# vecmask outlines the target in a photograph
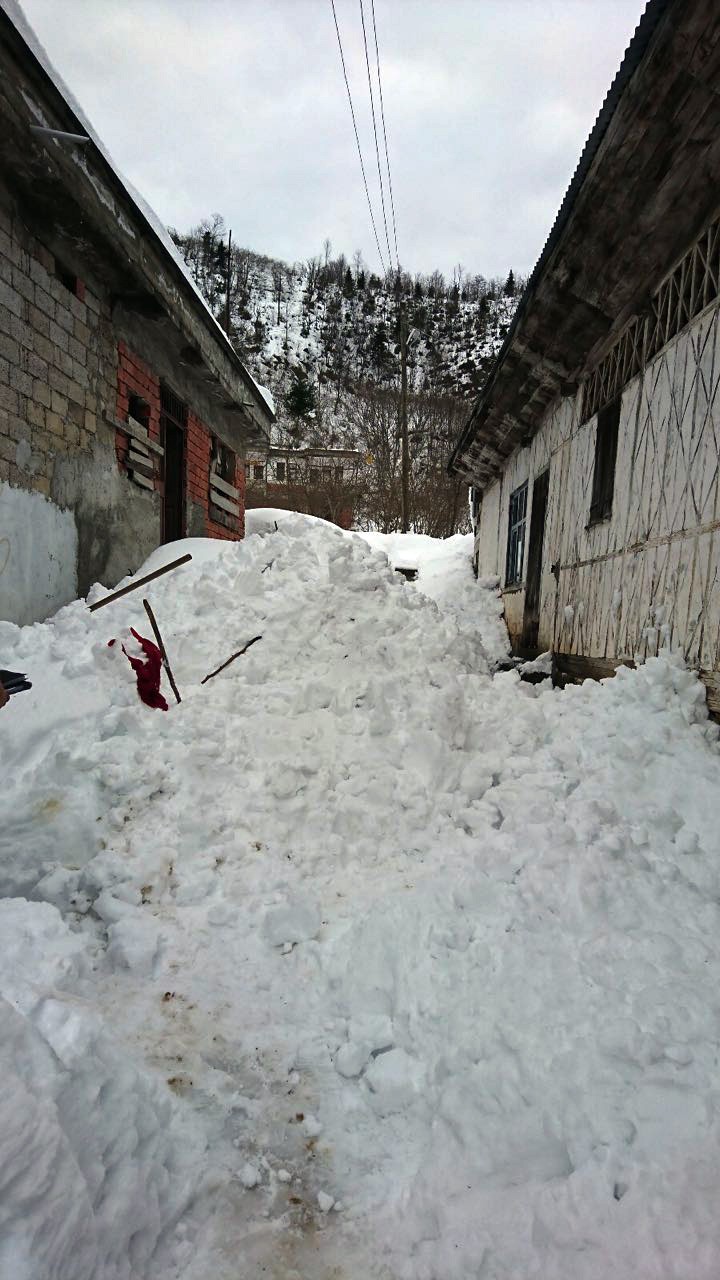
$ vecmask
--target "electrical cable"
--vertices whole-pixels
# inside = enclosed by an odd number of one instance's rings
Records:
[[[382,212],[388,256],[388,261],[391,267],[392,261],[392,255],[385,204],[384,189],[381,167],[380,153],[376,120],[375,103],[370,66],[364,9],[363,0],[359,1],[368,83],[378,175]]]
[[[388,186],[389,190],[396,260],[398,272],[400,271],[396,221],[390,167],[382,85],[379,49],[375,13],[375,1],[371,0],[372,19],[376,58],[380,106],[386,164],[388,176]]]
[[[371,221],[377,248],[384,275],[388,273],[384,260],[377,231],[369,190],[355,115],[351,92],[349,84],[334,0],[330,0],[332,9],[344,77],[361,168]]]

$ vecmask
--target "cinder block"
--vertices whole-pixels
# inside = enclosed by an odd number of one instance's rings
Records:
[[[11,285],[4,281],[0,281],[0,312],[4,309],[19,319],[22,317],[22,299]]]
[[[2,384],[0,387],[0,408],[9,414],[17,414],[19,407],[19,398],[18,391],[14,388],[8,385]]]
[[[49,331],[49,335],[52,341],[62,350],[68,353],[69,349],[69,334],[53,320],[50,320]]]
[[[87,324],[76,318],[73,323],[72,330],[76,339],[87,347],[91,341],[91,332]]]
[[[65,413],[61,413],[54,411],[46,411],[46,428],[48,432],[57,437],[63,436],[65,425]]]
[[[31,303],[35,302],[35,285],[31,278],[27,275],[18,267],[13,267],[12,272],[12,284],[17,293]]]
[[[68,301],[73,299],[66,296],[56,305],[56,314],[55,318],[58,325],[69,335],[73,334],[74,330],[75,319],[73,314],[68,305]]]
[[[67,416],[68,408],[68,399],[56,390],[51,390],[51,406],[53,414],[60,415],[63,419]]]
[[[51,322],[49,317],[35,306],[31,305],[28,312],[28,327],[35,333],[39,333],[46,338],[50,338],[50,328]]]
[[[47,291],[40,285],[34,285],[34,303],[37,309],[44,314],[50,319],[54,320],[56,317],[56,305],[53,299]]]
[[[33,399],[40,404],[47,408],[51,407],[51,389],[46,379],[36,379],[33,384]]]
[[[17,363],[20,357],[20,345],[12,338],[8,334],[0,333],[0,356],[12,363]]]
[[[44,428],[45,424],[45,408],[41,405],[30,399],[27,406],[27,413],[28,421],[34,428]]]
[[[21,395],[31,397],[33,390],[33,383],[32,378],[28,372],[19,364],[15,364],[10,369],[10,385],[16,389]]]

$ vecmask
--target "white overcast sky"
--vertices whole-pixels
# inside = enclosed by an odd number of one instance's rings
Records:
[[[359,248],[373,269],[378,266],[341,71],[330,0],[24,0],[25,12],[49,54],[120,167],[166,222],[184,230],[212,212],[221,212],[238,243],[292,262],[320,252],[325,236],[349,256]],[[643,0],[375,0],[401,263],[411,271],[451,270],[455,264],[490,275],[529,270],[538,256],[588,134],[644,6]],[[380,208],[358,0],[335,0],[373,197]]]

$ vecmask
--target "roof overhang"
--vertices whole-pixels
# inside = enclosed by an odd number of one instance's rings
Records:
[[[717,207],[720,170],[720,10],[713,0],[650,0],[592,131],[541,256],[531,276],[486,385],[452,453],[448,469],[482,489],[501,472],[509,455],[534,436],[549,406],[559,397],[573,392],[631,319],[646,310],[653,290],[711,218]]]
[[[0,173],[35,235],[81,276],[104,287],[118,309],[163,328],[177,360],[214,400],[219,421],[234,438],[233,443],[266,443],[275,414],[195,286],[154,214],[116,170],[103,146],[58,78],[52,75],[41,48],[32,45],[10,0],[0,0],[0,66],[4,71],[0,92]],[[82,145],[37,131],[37,126],[90,138]]]

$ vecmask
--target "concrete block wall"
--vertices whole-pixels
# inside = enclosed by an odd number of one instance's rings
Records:
[[[85,595],[95,581],[112,588],[126,573],[134,572],[161,540],[162,527],[163,469],[159,459],[152,491],[132,483],[125,466],[129,441],[114,425],[127,417],[130,393],[141,396],[150,406],[150,437],[160,442],[160,378],[174,373],[147,353],[139,325],[135,351],[132,318],[123,320],[126,331],[115,329],[109,297],[90,281],[77,280],[25,226],[8,192],[0,187],[0,618],[24,624],[45,618],[76,595]],[[245,521],[209,508],[209,474],[212,440],[210,427],[190,411],[186,436],[186,505],[188,534],[234,539],[243,537]],[[234,484],[244,494],[244,468],[238,459]]]
[[[70,452],[93,450],[99,415],[110,398],[115,376],[115,358],[111,335],[109,308],[81,283],[74,294],[61,280],[53,254],[36,241],[7,209],[0,207],[0,480],[51,497],[57,461]]]

